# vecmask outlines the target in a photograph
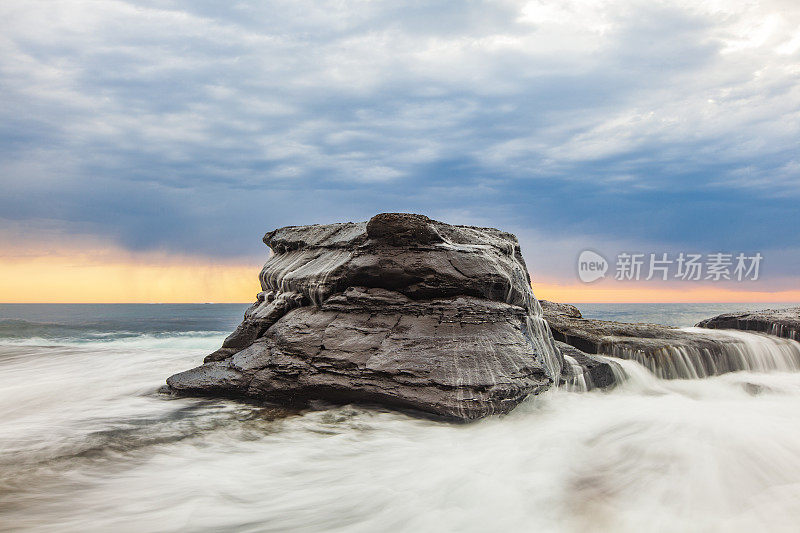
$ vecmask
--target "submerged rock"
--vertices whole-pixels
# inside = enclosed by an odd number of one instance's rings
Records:
[[[273,252],[260,274],[263,292],[246,312],[243,323],[198,367],[172,376],[166,381],[172,390],[185,394],[243,396],[286,405],[302,405],[314,399],[338,402],[367,402],[410,408],[451,419],[468,420],[510,411],[528,395],[541,392],[560,380],[562,361],[530,286],[530,279],[515,236],[495,229],[448,225],[420,215],[388,213],[375,216],[369,222],[287,227],[270,232],[263,239]]]
[[[716,329],[732,329],[756,331],[794,340],[800,342],[800,307],[782,309],[772,309],[750,312],[725,313],[699,322],[696,327]]]
[[[800,343],[757,334],[704,330],[697,328],[679,328],[655,324],[627,323],[579,318],[574,317],[574,313],[555,306],[543,306],[544,316],[550,327],[554,338],[589,354],[597,354],[637,361],[658,377],[667,379],[682,378],[699,378],[742,370],[766,371],[771,370],[800,370]]]

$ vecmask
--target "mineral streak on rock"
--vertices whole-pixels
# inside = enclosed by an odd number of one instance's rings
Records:
[[[563,361],[531,290],[530,279],[515,236],[495,229],[448,225],[420,215],[389,213],[374,216],[369,222],[285,227],[266,234],[263,241],[274,251],[259,275],[263,290],[245,314],[243,322],[201,366],[169,377],[169,388],[182,393],[241,396],[290,405],[302,405],[311,400],[376,403],[414,409],[451,419],[468,420],[510,411],[529,394],[540,392],[559,382]]]
[[[782,309],[772,309],[750,312],[743,312],[722,314],[699,322],[696,327],[718,329],[732,329],[756,331],[790,339],[800,342],[800,307]]]

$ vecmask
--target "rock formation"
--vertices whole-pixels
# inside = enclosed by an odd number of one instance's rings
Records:
[[[311,400],[375,403],[418,410],[450,419],[470,420],[511,410],[528,395],[541,392],[560,380],[562,360],[531,290],[530,279],[515,236],[495,229],[448,225],[419,215],[388,213],[374,216],[369,222],[287,227],[267,233],[263,240],[273,252],[260,274],[262,291],[245,314],[244,321],[201,366],[173,375],[166,381],[172,390],[183,394],[241,396],[287,405],[302,405]]]
[[[596,389],[605,389],[619,384],[624,373],[620,366],[610,358],[588,354],[566,343],[556,341],[556,345],[559,349],[565,362],[562,374],[561,385],[570,390],[585,391]]]
[[[795,342],[764,335],[719,331],[704,331],[697,328],[679,328],[655,324],[627,323],[579,318],[571,306],[543,305],[544,317],[548,323],[555,339],[588,354],[598,354],[637,361],[657,376],[663,378],[699,378],[741,370],[800,370],[800,346]],[[569,351],[563,350],[565,358],[569,361]]]
[[[784,309],[773,309],[751,312],[725,313],[699,322],[696,327],[718,329],[732,329],[756,331],[800,341],[800,307]]]
[[[569,304],[555,302],[544,300],[540,300],[540,304],[543,310],[543,315],[558,315],[573,318],[582,318],[582,315],[579,309],[573,305]]]

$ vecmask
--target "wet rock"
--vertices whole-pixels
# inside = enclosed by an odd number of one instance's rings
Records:
[[[260,274],[263,292],[246,312],[243,322],[201,366],[172,376],[166,381],[172,390],[185,394],[216,394],[248,397],[285,405],[304,405],[314,400],[375,403],[418,410],[449,419],[468,420],[510,411],[528,395],[538,393],[559,381],[562,361],[530,288],[530,279],[515,236],[495,229],[448,225],[417,214],[379,214],[368,222],[280,228],[267,234],[263,240],[274,252]]]
[[[770,309],[761,311],[728,313],[719,315],[699,322],[696,327],[718,329],[735,329],[761,332],[793,340],[800,341],[800,307],[781,309]]]
[[[742,370],[791,370],[800,368],[800,349],[790,341],[779,339],[771,340],[763,336],[739,333],[735,335],[721,331],[707,331],[696,328],[677,328],[663,325],[639,323],[627,323],[579,318],[560,313],[555,307],[543,306],[545,318],[549,325],[555,340],[568,344],[585,353],[602,355],[637,361],[659,377],[668,379],[681,378],[699,378]]]
[[[555,341],[565,361],[564,370],[562,374],[562,384],[574,389],[582,390],[603,389],[611,387],[618,384],[618,377],[622,372],[619,366],[611,359],[588,354],[566,343]]]
[[[706,347],[703,343],[708,339],[696,334],[688,333],[678,328],[655,324],[637,323],[626,323],[610,321],[575,318],[564,315],[545,314],[544,316],[550,326],[553,335],[556,340],[573,346],[586,353],[613,355],[614,348],[628,347],[633,350],[651,351],[664,346],[681,346],[685,345]]]

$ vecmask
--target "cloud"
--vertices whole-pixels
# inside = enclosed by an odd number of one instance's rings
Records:
[[[53,223],[71,232],[98,237],[131,250],[164,250],[217,257],[261,257],[260,234],[274,226],[366,218],[381,210],[421,211],[460,222],[533,230],[559,243],[590,235],[605,241],[705,248],[799,248],[800,236],[780,229],[800,225],[796,204],[800,193],[797,141],[800,136],[800,8],[793,2],[653,1],[516,1],[484,2],[294,1],[213,3],[187,1],[8,1],[0,4],[0,84],[5,104],[0,110],[0,225]],[[546,274],[578,251],[554,249],[564,261],[543,261]]]

